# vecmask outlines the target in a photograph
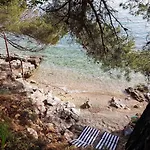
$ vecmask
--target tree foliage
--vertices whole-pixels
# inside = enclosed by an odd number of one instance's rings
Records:
[[[24,0],[6,0],[8,1],[3,0],[1,1],[0,2],[0,19],[1,31],[3,30],[7,30],[7,27],[15,22],[17,22],[21,14],[25,9],[26,7],[26,3],[25,5]],[[17,26],[16,27],[17,29]]]
[[[150,48],[150,42],[149,38],[150,34],[148,33],[147,32],[146,45],[144,45],[142,51],[138,51],[134,52],[131,53],[128,58],[129,58],[129,66],[136,72],[140,72],[146,76],[149,82],[150,80]],[[134,15],[135,16],[139,16],[139,15],[143,17],[143,19],[146,19],[149,23],[150,19],[150,1],[148,0],[143,1],[139,0],[129,0],[123,3],[120,3],[120,6],[124,9],[128,9],[130,14]]]
[[[62,1],[58,0],[52,3],[51,3],[44,9],[47,13],[48,16],[52,14],[57,18],[65,23],[72,35],[76,37],[77,41],[81,43],[85,49],[87,53],[87,55],[94,58],[95,62],[101,62],[103,69],[108,70],[118,68],[125,71],[125,76],[126,74],[127,78],[132,69],[136,72],[140,72],[146,76],[149,80],[150,72],[150,67],[149,69],[150,64],[149,59],[150,54],[148,50],[142,51],[135,51],[133,48],[134,42],[128,38],[128,39],[124,36],[121,35],[120,30],[128,31],[119,21],[115,16],[115,10],[109,5],[108,1],[102,0],[66,0]],[[145,6],[140,3],[138,7],[138,13],[144,12]],[[137,7],[132,5],[131,10]]]
[[[128,58],[129,67],[136,72],[141,72],[146,78],[149,83],[150,79],[150,53],[147,49],[146,51],[139,51],[133,52],[130,54],[129,52],[128,56],[127,60]]]
[[[143,19],[148,19],[149,21],[150,17],[150,7],[149,3],[150,4],[149,0],[142,1],[140,0],[129,0],[124,3],[120,3],[120,6],[124,8],[122,9],[129,9],[129,12],[133,15],[137,16],[138,15],[142,15],[143,17]]]
[[[124,9],[128,9],[130,14],[134,15],[135,16],[139,16],[139,15],[143,17],[143,19],[146,19],[149,23],[150,19],[150,1],[148,0],[143,1],[139,0],[129,0],[124,3],[120,3],[120,7],[122,7]],[[149,37],[149,32],[147,37],[146,41],[147,39],[146,48],[144,45],[144,49],[147,48],[145,49],[150,49],[149,44],[150,44]]]
[[[131,39],[126,36],[121,34],[122,30],[127,34],[127,29],[123,26],[115,16],[116,11],[110,6],[109,1],[103,0],[54,0],[50,1],[44,0],[28,0],[30,1],[22,0],[9,0],[5,1],[0,1],[0,10],[1,14],[0,17],[1,31],[5,31],[10,32],[15,34],[19,34],[26,35],[33,38],[42,43],[47,44],[56,44],[58,40],[62,37],[67,33],[69,33],[83,46],[86,51],[87,55],[94,58],[95,62],[101,62],[103,68],[107,70],[114,68],[120,68],[126,71],[126,76],[132,68],[136,72],[140,72],[147,76],[150,76],[150,71],[149,52],[147,49],[144,51],[135,51],[133,48],[134,43]],[[126,9],[129,8],[131,12],[136,12],[133,14],[140,14],[144,15],[149,13],[149,8],[148,3],[142,3],[141,1],[129,0],[127,3],[119,5]]]
[[[50,20],[46,20],[46,17],[43,13],[41,17],[36,9],[34,10],[29,7],[27,2],[24,0],[10,0],[6,1],[1,1],[0,4],[0,14],[1,12],[0,19],[0,29],[2,33],[2,31],[14,33],[14,35],[26,35],[30,37],[35,39],[43,44],[56,44],[61,37],[66,33],[66,29],[62,24],[56,25],[55,26]]]
[[[127,30],[119,21],[115,16],[115,10],[109,5],[107,1],[103,0],[92,0],[77,0],[68,0],[60,1],[62,0],[58,0],[51,3],[50,3],[46,6],[42,7],[42,8],[46,13],[47,16],[53,16],[58,19],[57,20],[56,24],[63,22],[72,36],[76,38],[77,42],[78,42],[83,46],[86,51],[87,55],[93,58],[94,58],[95,62],[99,62],[100,61],[103,67],[104,68],[108,69],[115,68],[126,67],[124,62],[122,61],[132,48],[134,44],[132,40],[126,38],[128,37],[121,35],[121,31],[122,29],[126,32]]]

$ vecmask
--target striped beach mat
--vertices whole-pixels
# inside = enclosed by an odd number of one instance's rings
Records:
[[[93,144],[97,137],[100,133],[99,130],[98,130],[94,128],[92,128],[88,126],[84,127],[84,128],[80,135],[77,139],[75,139],[70,142],[71,144],[76,146],[77,147],[86,147]]]
[[[97,150],[106,150],[104,149],[111,150],[115,150],[117,146],[118,140],[119,142],[119,137],[115,135],[109,134],[111,133],[104,132],[104,133],[102,137],[98,143],[96,147]]]

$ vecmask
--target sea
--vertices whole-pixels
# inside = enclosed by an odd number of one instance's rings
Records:
[[[118,94],[123,92],[125,88],[141,83],[145,83],[145,77],[139,73],[130,73],[131,80],[127,81],[125,77],[121,74],[120,74],[118,70],[111,70],[111,72],[104,72],[101,68],[100,64],[95,64],[93,60],[86,55],[85,50],[68,35],[66,35],[55,45],[51,45],[47,46],[44,50],[37,52],[32,52],[20,51],[16,49],[9,45],[10,54],[17,54],[22,56],[27,55],[34,55],[43,56],[44,60],[35,74],[33,78],[42,84],[54,86],[76,92],[91,91],[95,91],[103,93],[109,93]],[[146,42],[146,38],[150,30],[150,26],[148,22],[142,19],[142,16],[133,16],[129,14],[127,10],[123,10],[118,6],[121,1],[112,3],[114,8],[118,10],[117,14],[116,14],[121,23],[128,29],[128,33],[135,41],[135,49],[141,49]],[[33,43],[29,43],[25,39],[17,41],[22,45],[30,47],[33,47]],[[4,41],[1,37],[0,41],[0,45],[1,53],[5,53],[5,46]],[[118,76],[122,76],[119,79]]]

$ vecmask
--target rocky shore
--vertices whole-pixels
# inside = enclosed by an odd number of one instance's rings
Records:
[[[134,88],[130,88],[126,89],[127,94],[124,94],[124,97],[114,97],[114,95],[106,95],[99,93],[90,93],[85,91],[82,93],[70,93],[52,86],[40,86],[38,82],[33,80],[30,78],[34,73],[34,72],[39,66],[42,60],[41,57],[34,56],[30,57],[22,58],[16,55],[12,56],[9,60],[6,56],[0,55],[0,96],[1,104],[0,108],[3,114],[0,118],[1,121],[6,121],[7,119],[3,117],[6,116],[10,119],[9,123],[11,127],[14,134],[18,134],[18,130],[22,134],[30,135],[35,138],[34,145],[37,141],[42,139],[43,143],[43,149],[55,150],[60,149],[64,149],[63,146],[67,147],[69,141],[77,136],[83,129],[84,125],[88,125],[100,129],[100,131],[108,131],[118,135],[121,137],[121,141],[118,150],[122,150],[127,138],[123,134],[124,127],[130,122],[132,116],[133,116],[137,113],[142,113],[149,100],[149,90],[143,86]],[[11,63],[12,70],[11,72],[10,66],[8,60]],[[56,90],[57,88],[57,95],[54,94]],[[8,145],[6,145],[6,149],[9,149]]]
[[[83,126],[77,124],[80,118],[79,119],[80,114],[80,110],[76,108],[74,104],[69,102],[64,102],[59,98],[53,95],[52,91],[45,89],[39,88],[35,81],[26,81],[33,73],[37,69],[39,65],[43,58],[31,56],[23,59],[15,55],[10,58],[11,68],[8,62],[8,58],[0,55],[0,97],[1,105],[0,107],[3,115],[0,118],[1,122],[5,122],[7,117],[10,118],[9,126],[13,126],[12,131],[15,135],[19,131],[22,133],[33,136],[37,140],[42,139],[48,144],[45,144],[45,149],[51,149],[49,145],[53,144],[53,150],[55,149],[55,143],[59,142],[62,140],[61,144],[65,144],[66,142],[71,140],[76,134],[74,133],[79,133],[83,128]],[[5,149],[10,149],[6,145]],[[7,106],[7,97],[9,104]],[[25,108],[26,102],[28,104]],[[12,99],[15,97],[15,100]]]

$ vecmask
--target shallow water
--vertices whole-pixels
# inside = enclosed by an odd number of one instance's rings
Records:
[[[40,55],[44,56],[44,61],[41,66],[37,71],[35,76],[41,83],[48,84],[54,84],[60,87],[67,87],[73,90],[77,90],[78,86],[82,90],[98,90],[102,92],[106,92],[115,93],[123,91],[126,86],[132,86],[137,83],[144,82],[144,77],[139,74],[132,74],[133,79],[128,83],[123,77],[120,79],[116,78],[118,72],[114,71],[114,74],[111,78],[108,73],[104,73],[100,68],[100,64],[94,64],[92,60],[87,57],[83,49],[77,44],[73,41],[70,40],[68,36],[60,40],[60,41],[57,45],[48,47],[43,51],[35,53],[21,52],[13,48],[9,44],[9,49],[12,51],[10,52],[22,55],[29,55],[33,54]],[[129,34],[135,38],[136,48],[140,49],[145,42],[146,36],[150,28],[147,22],[143,21],[141,17],[134,17],[128,14],[127,11],[123,11],[119,9],[118,16],[120,20],[129,30]],[[4,49],[5,49],[4,41],[1,38],[0,43],[0,48],[2,53],[5,53]],[[118,8],[117,4],[115,3],[114,7]],[[25,41],[21,43],[25,45]]]
[[[80,46],[76,45],[69,45],[64,42],[68,41],[63,39],[58,45],[51,47],[48,48],[43,52],[41,54],[46,56],[45,60],[41,65],[35,76],[36,79],[40,80],[41,83],[47,84],[47,82],[55,86],[61,87],[68,88],[72,90],[76,90],[80,89],[82,91],[95,91],[103,93],[121,93],[126,87],[135,85],[136,84],[142,82],[144,82],[144,79],[142,75],[138,74],[131,74],[132,78],[131,82],[127,82],[123,76],[120,80],[117,77],[117,71],[113,71],[112,76],[106,72],[104,72],[100,69],[100,65],[98,64],[94,64],[94,62],[88,58],[87,57],[85,53],[81,50]],[[42,73],[42,78],[41,76]]]

